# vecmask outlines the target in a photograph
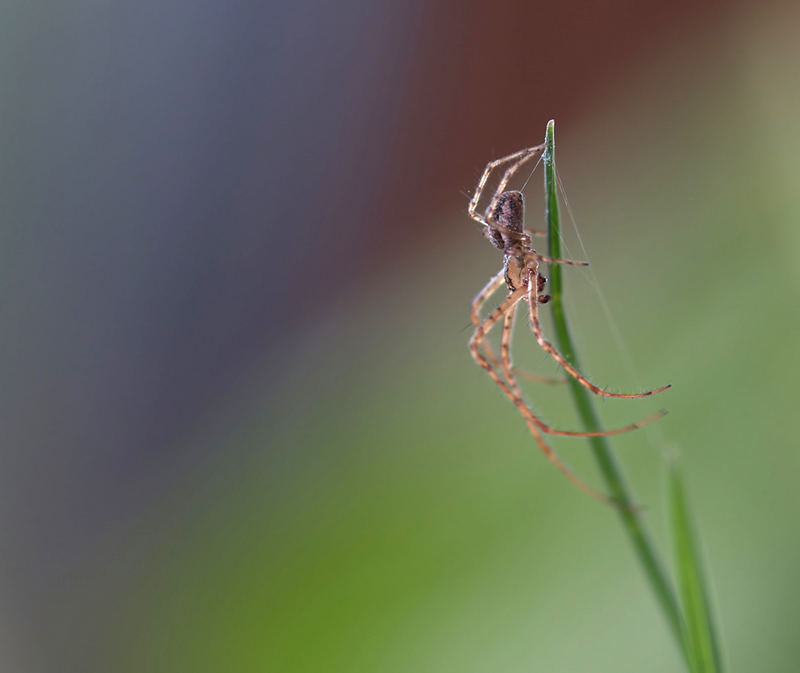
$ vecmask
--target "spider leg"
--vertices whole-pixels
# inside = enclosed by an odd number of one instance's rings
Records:
[[[489,281],[473,300],[471,308],[471,320],[476,328],[481,324],[480,310],[483,305],[489,298],[504,282],[504,270],[501,269],[499,273],[489,280]],[[499,364],[496,356],[487,341],[484,341],[483,346],[486,356],[495,368],[499,370]]]
[[[504,271],[502,270],[492,278],[473,300],[471,310],[471,319],[476,328],[481,324],[480,309],[494,292],[504,283]],[[549,384],[565,383],[565,379],[543,376],[535,373],[514,369],[513,371],[522,378],[533,381]],[[500,370],[501,366],[497,358],[486,339],[484,339],[482,346],[486,356],[496,370]],[[504,324],[503,338],[505,343],[507,339],[506,348],[510,343],[510,332],[506,336],[506,328]],[[513,387],[520,399],[522,396],[514,380]]]
[[[530,230],[526,229],[524,233],[532,237],[546,237],[549,233],[546,231],[534,230]]]
[[[532,252],[528,255],[534,258],[538,261],[549,263],[553,263],[566,265],[581,266],[589,266],[589,262],[553,258],[541,255],[536,252]]]
[[[502,178],[496,187],[494,195],[484,212],[484,220],[487,220],[494,211],[496,207],[501,195],[505,192],[509,182],[518,169],[531,158],[542,154],[545,148],[544,144],[527,149],[525,154],[507,168]]]
[[[486,227],[488,217],[496,205],[500,195],[505,189],[514,173],[528,160],[544,150],[544,145],[523,149],[488,163],[477,186],[469,205],[468,212],[470,217]],[[492,172],[496,168],[501,165],[512,161],[516,162],[508,168],[495,191],[488,207],[482,217],[477,211],[477,206]]]
[[[530,319],[532,330],[540,346],[554,358],[567,372],[583,386],[600,396],[618,398],[637,398],[646,397],[661,392],[670,388],[671,384],[641,393],[629,394],[614,393],[603,390],[591,382],[566,360],[545,337],[538,317],[538,287],[536,282],[529,280],[528,285],[528,298]],[[531,268],[530,278],[534,280],[537,276],[538,263],[534,262]]]
[[[513,309],[505,314],[502,332],[501,343],[501,354],[503,371],[508,383],[511,388],[519,398],[523,398],[521,391],[515,379],[515,375],[528,380],[548,384],[562,384],[566,382],[566,379],[557,377],[549,377],[530,372],[524,371],[513,367],[511,363],[510,350],[511,337],[513,332],[513,326],[519,304],[517,304]],[[494,362],[495,367],[499,368],[498,364]]]
[[[488,359],[481,353],[480,346],[485,340],[489,332],[507,312],[514,310],[525,295],[525,288],[519,288],[511,293],[485,320],[478,325],[468,345],[473,358],[489,375],[495,383],[521,413],[530,431],[541,450],[554,465],[577,487],[593,498],[605,503],[618,504],[617,501],[591,488],[571,472],[560,460],[552,449],[545,441],[535,422],[536,417],[524,403],[500,377]]]
[[[550,377],[517,368],[518,367],[512,367],[513,374],[524,380],[551,385],[558,385],[567,383],[567,379],[562,377]]]
[[[540,430],[545,433],[558,436],[579,437],[587,437],[608,436],[622,434],[645,426],[664,416],[667,412],[662,409],[640,421],[618,428],[609,430],[588,432],[584,431],[567,431],[555,429],[542,421],[528,407],[533,421]],[[513,323],[519,303],[510,311],[505,313],[501,346],[501,353],[503,372],[509,386],[518,398],[524,402],[522,394],[514,375],[516,370],[512,367],[510,349],[510,339]]]
[[[489,162],[485,168],[468,207],[468,212],[470,216],[478,222],[485,225],[485,221],[477,212],[477,205],[481,197],[492,171],[498,166],[504,163],[518,159],[531,151],[528,147],[503,157]]]
[[[481,319],[479,313],[480,309],[488,299],[504,282],[504,271],[502,268],[496,275],[492,277],[476,296],[473,301],[471,307],[471,320],[476,327],[480,325]]]

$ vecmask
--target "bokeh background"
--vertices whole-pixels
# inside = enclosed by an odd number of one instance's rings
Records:
[[[541,141],[546,120],[556,118],[559,169],[578,228],[565,219],[565,245],[574,257],[591,259],[591,271],[569,270],[566,305],[590,377],[618,391],[673,382],[659,401],[600,401],[608,425],[627,423],[665,405],[672,413],[653,427],[614,442],[658,542],[671,562],[663,485],[666,454],[680,454],[705,551],[729,671],[798,670],[800,463],[797,417],[800,250],[800,14],[795,3],[615,1],[593,5],[518,2],[138,2],[79,0],[70,3],[5,1],[0,22],[0,197],[0,331],[2,372],[0,502],[0,668],[26,671],[681,671],[683,666],[613,511],[578,493],[539,453],[521,420],[467,353],[469,303],[501,261],[466,215],[467,199],[487,160]],[[564,428],[578,425],[564,388],[529,385],[528,396],[545,418]],[[602,486],[583,441],[554,441],[562,457],[587,481]],[[542,373],[557,373],[520,325],[514,346],[522,363]],[[542,222],[541,173],[527,185],[529,227]]]

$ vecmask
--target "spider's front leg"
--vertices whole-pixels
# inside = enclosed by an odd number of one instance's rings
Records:
[[[550,385],[566,383],[566,378],[562,377],[550,377],[523,370],[512,365],[511,360],[511,340],[517,308],[516,306],[514,311],[507,313],[504,319],[501,340],[501,355],[503,371],[509,384],[518,397],[522,398],[522,393],[515,379],[517,377],[529,381],[548,384]],[[500,365],[495,359],[492,364],[498,369],[500,369]],[[485,349],[489,345],[485,343]]]
[[[528,297],[530,320],[532,330],[539,345],[557,361],[562,367],[566,371],[583,386],[600,396],[628,399],[646,397],[669,389],[671,384],[641,393],[627,394],[608,392],[595,385],[584,376],[560,354],[546,338],[540,323],[538,310],[540,289],[538,283],[528,282]],[[530,269],[530,279],[535,273],[538,278],[538,262],[534,261]]]
[[[577,487],[592,497],[602,502],[612,504],[616,503],[613,499],[595,490],[586,484],[569,470],[545,441],[538,427],[541,422],[525,404],[523,400],[503,381],[492,365],[481,352],[481,347],[491,329],[507,314],[516,308],[525,295],[526,288],[518,288],[509,295],[476,329],[469,343],[469,347],[473,358],[490,376],[495,383],[521,413],[530,431],[541,450],[554,465]]]
[[[471,321],[477,329],[481,323],[480,310],[493,293],[499,289],[504,283],[505,275],[505,270],[503,269],[491,279],[481,290],[472,302],[471,311]],[[550,377],[530,372],[524,371],[514,367],[511,372],[526,380],[548,384],[563,384],[567,380],[561,377]],[[495,369],[500,372],[501,364],[492,350],[486,338],[482,345],[485,355]],[[501,349],[510,347],[511,325],[505,323],[509,322],[509,315],[507,315],[504,324]],[[512,385],[517,394],[521,399],[522,395],[518,388]]]

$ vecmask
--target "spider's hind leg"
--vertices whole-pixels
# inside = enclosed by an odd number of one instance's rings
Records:
[[[510,180],[519,168],[531,158],[544,152],[545,144],[523,149],[488,163],[479,181],[468,208],[469,216],[484,226],[488,226],[488,219],[496,206],[500,196],[505,190]],[[477,206],[492,172],[498,167],[508,162],[513,162],[506,170],[497,187],[487,207],[482,215],[478,213]]]

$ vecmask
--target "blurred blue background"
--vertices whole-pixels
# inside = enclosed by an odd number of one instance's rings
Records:
[[[681,671],[683,666],[613,512],[580,494],[539,454],[522,421],[467,353],[469,302],[502,262],[466,215],[467,200],[487,160],[541,141],[547,119],[557,119],[559,169],[580,234],[565,223],[566,250],[593,265],[567,273],[567,309],[588,375],[615,391],[674,383],[660,400],[672,413],[655,426],[614,441],[661,547],[670,552],[663,503],[664,453],[680,452],[711,576],[729,671],[795,670],[799,650],[794,619],[799,599],[797,387],[800,292],[798,10],[792,3],[638,3],[621,0],[590,6],[535,3],[386,3],[78,2],[4,2],[0,24],[0,197],[0,279],[3,436],[0,477],[2,670],[14,671]],[[577,428],[565,389],[529,385],[529,400],[549,423]],[[608,426],[628,423],[658,408],[657,401],[599,401]],[[602,487],[584,442],[567,439],[553,445],[583,479]],[[514,346],[523,364],[546,374],[558,373],[520,325]],[[528,227],[542,222],[541,175],[527,185]]]

